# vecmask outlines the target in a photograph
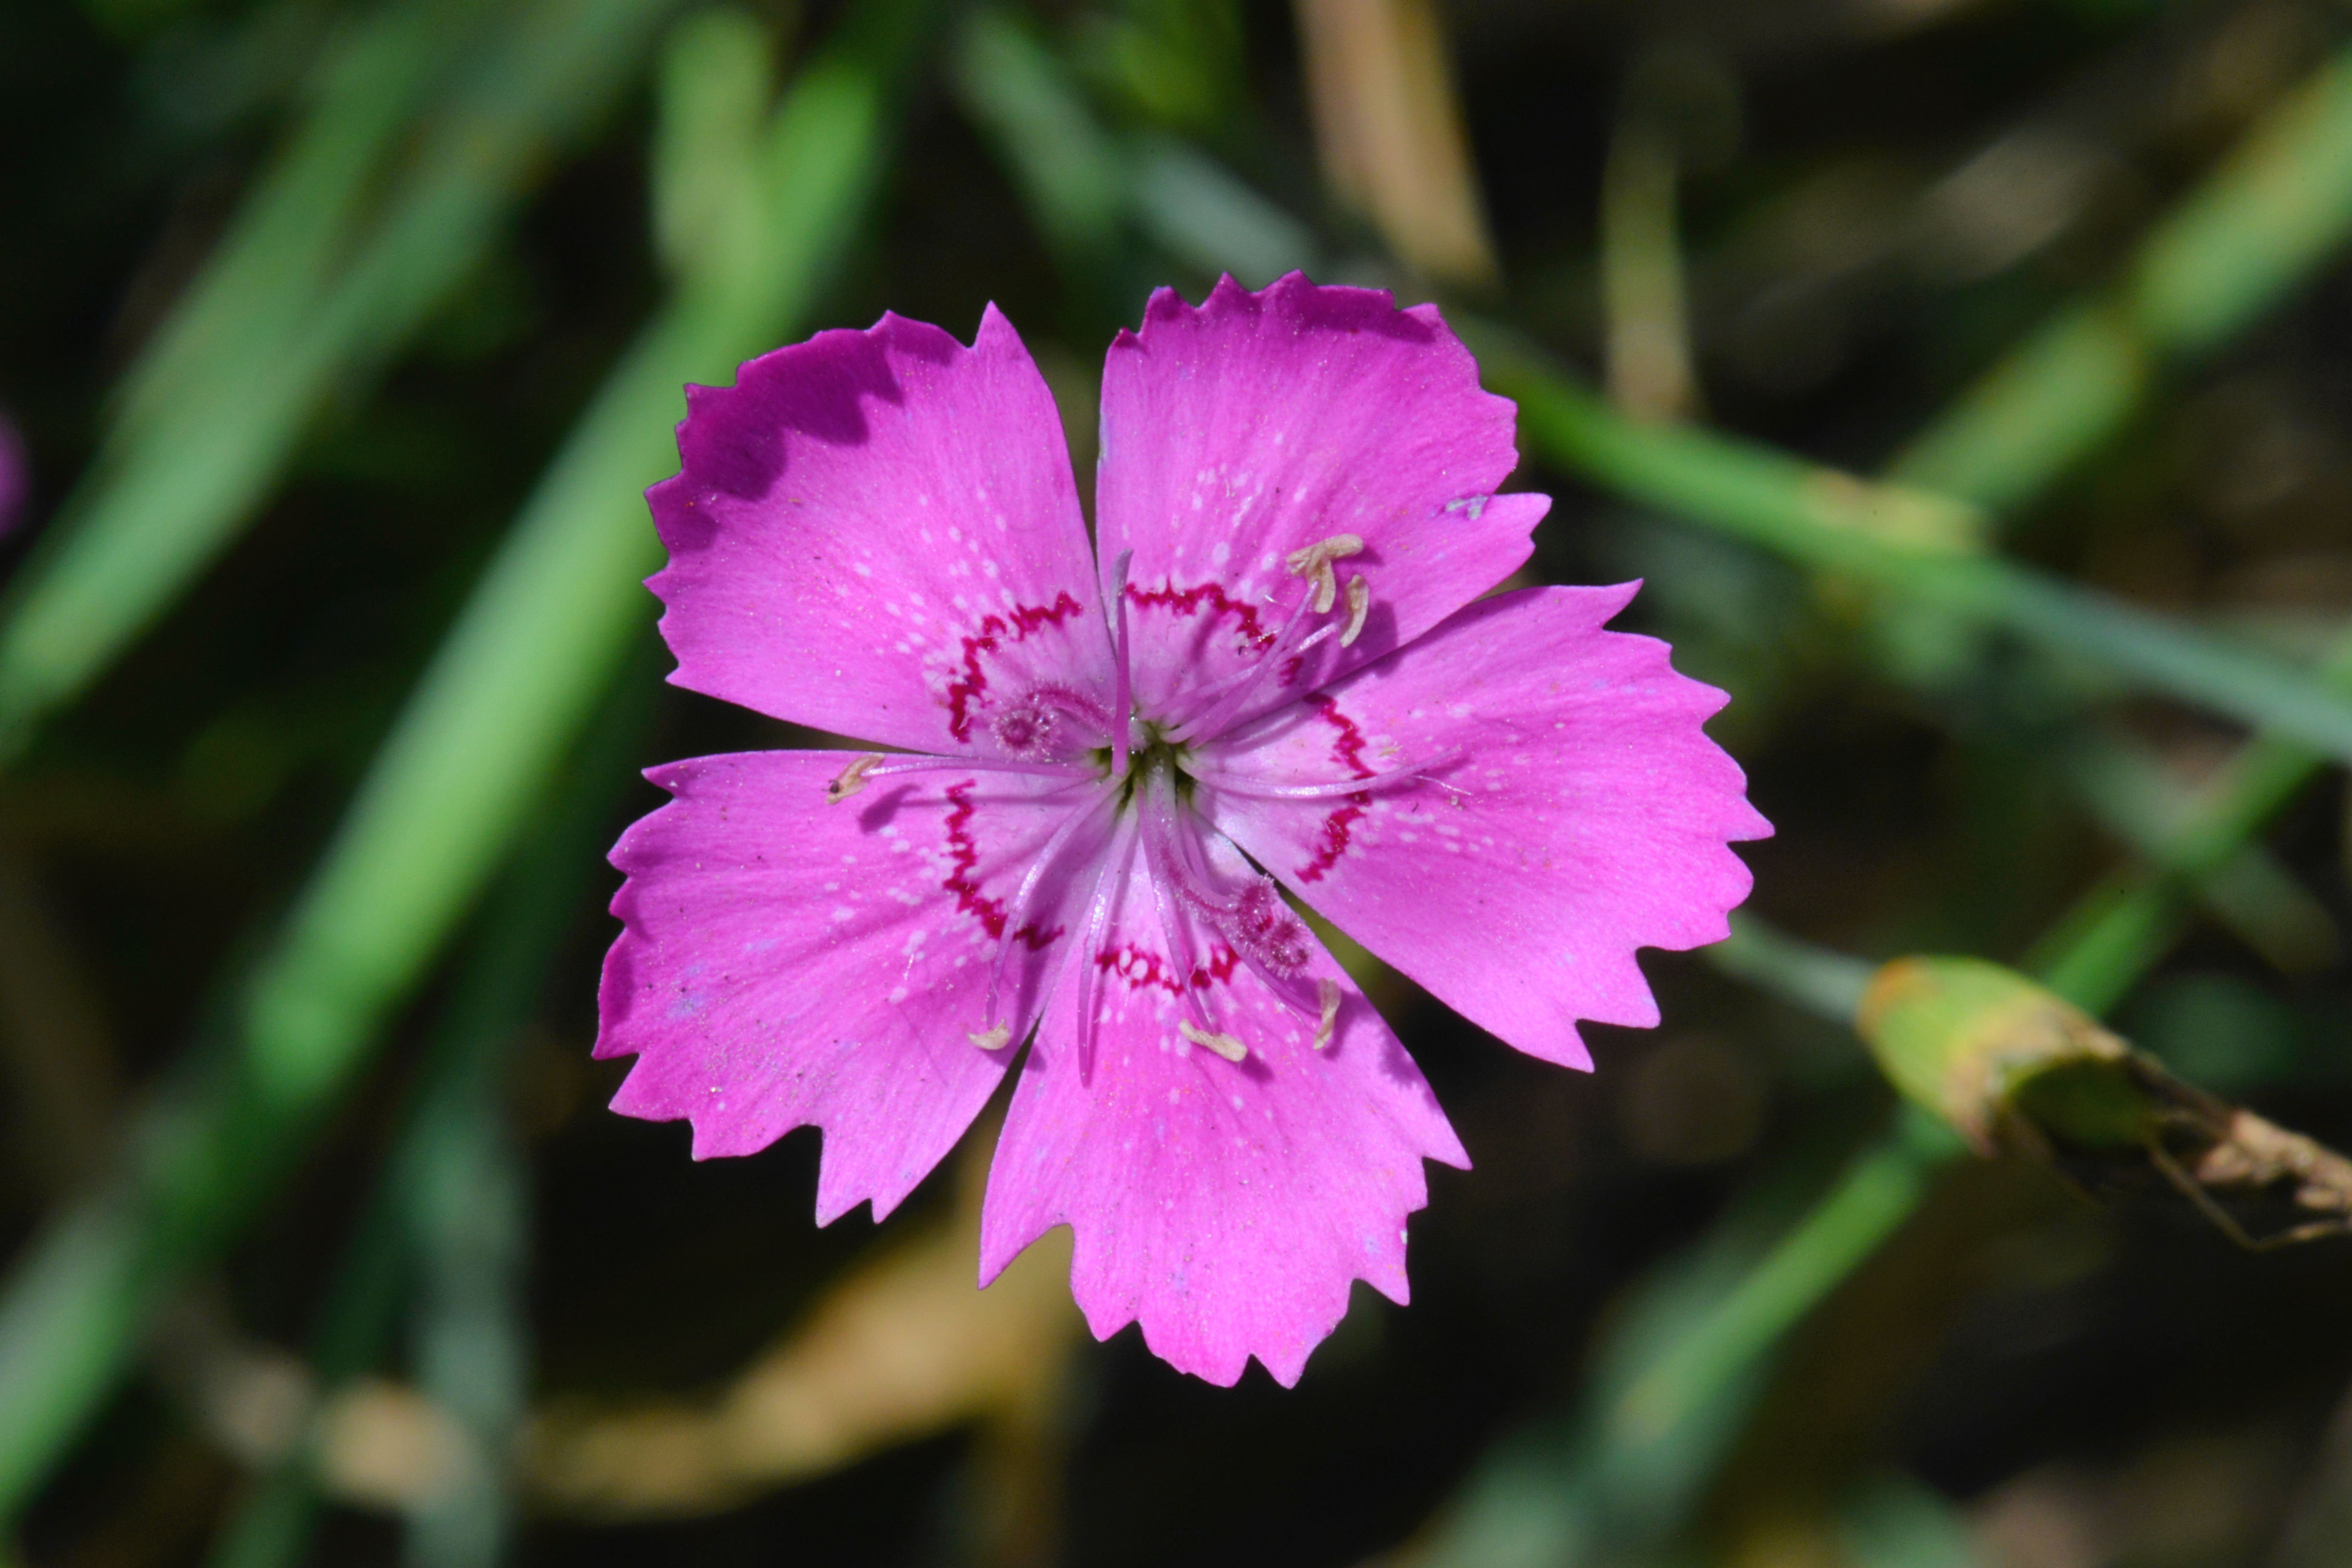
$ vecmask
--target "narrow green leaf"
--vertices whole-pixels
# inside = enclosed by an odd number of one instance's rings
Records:
[[[2339,55],[2275,108],[2147,237],[2133,268],[2109,294],[2062,313],[2009,353],[1903,451],[1888,471],[1894,479],[2008,510],[2022,507],[2123,429],[2142,406],[2158,366],[2207,353],[2230,341],[2312,277],[2352,237],[2352,52]]]
[[[155,369],[135,374],[121,428],[0,602],[0,762],[22,750],[39,721],[93,680],[228,543],[272,491],[299,440],[326,399],[373,375],[478,262],[551,148],[611,100],[641,58],[643,40],[675,0],[533,0],[511,12],[484,47],[455,72],[414,34],[424,25],[445,26],[455,0],[434,0],[408,26],[369,37],[349,71],[365,81],[341,92],[299,141],[284,175],[255,205],[251,222],[159,351]],[[456,79],[377,216],[356,232],[350,210],[423,70],[437,65]]]
[[[289,340],[368,218],[376,185],[466,47],[477,46],[499,0],[404,0],[348,25],[330,42],[304,88],[302,112],[276,156],[244,199],[231,225],[129,373],[115,396],[106,458],[116,462],[137,434],[216,383],[223,364],[247,365]]]
[[[2352,703],[2305,672],[2019,563],[1940,543],[1937,531],[1965,536],[1965,508],[1898,487],[1871,485],[1769,448],[1696,427],[1639,423],[1485,331],[1475,335],[1489,385],[1519,402],[1522,439],[1542,456],[1627,498],[1719,530],[1816,569],[1841,574],[1905,600],[2002,627],[2049,651],[2087,660],[2143,689],[2195,703],[2346,762],[2352,762]]]
[[[384,1163],[334,1274],[309,1352],[317,1389],[327,1394],[379,1366],[392,1342],[404,1282],[421,1276],[434,1307],[450,1309],[436,1327],[456,1351],[419,1346],[418,1383],[429,1396],[465,1417],[486,1454],[502,1453],[520,1401],[518,1303],[512,1293],[512,1213],[523,1201],[519,1171],[495,1152],[512,1047],[538,1003],[546,974],[588,884],[649,717],[650,679],[625,685],[575,755],[562,786],[483,911],[428,1047],[401,1137]],[[323,1504],[299,1447],[254,1485],[215,1540],[208,1568],[291,1568],[303,1560]],[[415,1556],[438,1567],[493,1559],[505,1527],[502,1492],[477,1485],[452,1500],[448,1518],[425,1521]],[[436,1272],[458,1276],[455,1290],[433,1291]],[[650,679],[654,658],[637,660]],[[487,1342],[488,1354],[466,1353]]]
[[[1059,65],[1022,22],[992,7],[973,11],[952,56],[953,80],[965,110],[995,139],[1050,249],[1082,268],[1102,267],[1114,250],[1129,203],[1124,187],[1129,175],[1124,151],[1063,82]]]
[[[696,13],[674,28],[658,65],[658,113],[651,155],[656,246],[673,276],[683,276],[761,240],[760,150],[774,92],[771,37],[758,23],[740,11],[724,8]]]
[[[560,451],[415,691],[315,875],[234,1008],[227,1062],[142,1119],[131,1167],[37,1237],[0,1298],[0,1519],[15,1515],[121,1373],[145,1316],[193,1263],[218,1250],[285,1173],[321,1117],[361,1068],[386,1016],[414,988],[537,802],[653,606],[637,581],[658,559],[640,492],[674,465],[671,433],[684,381],[716,381],[800,325],[867,203],[878,173],[887,103],[930,10],[927,0],[862,0],[779,107],[771,131],[763,264],[739,276],[695,279],[631,347]]]

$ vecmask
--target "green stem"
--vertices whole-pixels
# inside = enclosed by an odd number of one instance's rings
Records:
[[[2352,704],[2305,672],[2018,563],[1969,549],[1981,517],[1966,504],[1897,487],[1869,484],[1771,448],[1701,428],[1635,422],[1488,330],[1475,332],[1488,385],[1518,402],[1522,436],[1543,457],[1617,493],[1908,601],[2011,631],[2049,651],[2092,661],[2149,690],[2195,703],[2352,763]]]
[[[1870,963],[1800,940],[1742,910],[1730,916],[1730,935],[1704,952],[1717,968],[1743,979],[1803,1010],[1836,1023],[1851,1022],[1874,970]]]
[[[1656,1358],[1604,1415],[1604,1443],[1611,1448],[1644,1448],[1674,1441],[1704,1404],[1769,1350],[1907,1219],[1921,1200],[1931,1171],[1963,1149],[1956,1133],[1923,1113],[1906,1111],[1895,1133],[1855,1158],[1831,1190],[1738,1284],[1706,1319]]]

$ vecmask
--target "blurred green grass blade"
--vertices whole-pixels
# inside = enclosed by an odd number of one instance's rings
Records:
[[[1129,203],[1123,186],[1129,174],[1123,151],[1078,99],[1065,88],[1060,66],[1021,20],[991,6],[972,11],[952,51],[952,74],[959,99],[971,117],[997,141],[1032,216],[1051,250],[1083,270],[1106,266],[1116,249]]]
[[[639,679],[625,682],[564,776],[568,780],[484,908],[421,1068],[407,1118],[338,1263],[310,1343],[310,1371],[322,1395],[380,1366],[400,1319],[400,1289],[412,1274],[433,1274],[433,1229],[449,1229],[453,1253],[467,1253],[473,1241],[465,1201],[448,1212],[439,1199],[470,1199],[470,1191],[449,1192],[449,1163],[468,1163],[465,1147],[483,1139],[503,1101],[506,1069],[588,885],[645,734],[656,662],[647,647]],[[323,1504],[300,1449],[255,1485],[216,1538],[206,1568],[293,1568],[303,1557]],[[493,1355],[488,1369],[461,1355],[448,1371],[480,1378],[480,1387],[446,1388],[457,1377],[419,1376],[420,1386],[447,1410],[472,1415],[475,1433],[488,1449],[502,1414],[510,1428],[520,1384]],[[482,1538],[482,1513],[501,1527],[499,1516],[470,1494],[457,1513],[471,1527],[436,1561],[483,1561],[457,1553]],[[486,1195],[520,1200],[519,1172],[492,1158]],[[420,1194],[427,1189],[436,1200],[429,1214]],[[458,1144],[458,1163],[444,1159]]]
[[[2024,966],[2065,998],[2095,1014],[2112,1009],[2168,950],[2183,924],[2183,908],[2195,884],[2221,871],[2248,842],[2296,796],[2324,764],[2312,751],[2270,736],[2260,736],[2239,751],[2162,850],[2148,855],[2154,868],[2106,881],[2084,896],[2026,956]],[[2340,641],[2321,668],[2321,679],[2336,690],[2352,692],[2352,635]]]
[[[1171,137],[1147,132],[1123,138],[1101,123],[1065,65],[1024,23],[992,6],[976,10],[956,41],[953,71],[960,105],[994,146],[1047,248],[1076,275],[1108,274],[1123,228],[1133,227],[1171,260],[1207,274],[1229,271],[1253,288],[1317,262],[1321,249],[1311,231],[1189,144]]]
[[[1648,1272],[1615,1306],[1573,1409],[1519,1429],[1483,1455],[1454,1500],[1412,1546],[1396,1555],[1394,1568],[1614,1568],[1674,1561],[1671,1540],[1738,1432],[1768,1370],[1763,1357],[1726,1358],[1726,1333],[1754,1334],[1756,1324],[1724,1322],[1724,1303],[1768,1296],[1776,1320],[1802,1297],[1789,1288],[1799,1273],[1818,1281],[1828,1265],[1868,1244],[1917,1173],[1908,1155],[1907,1140],[1857,1154],[1824,1185],[1818,1152],[1800,1149],[1731,1205],[1702,1238]],[[1826,1209],[1836,1222],[1806,1229],[1805,1215]],[[1761,1273],[1769,1283],[1762,1291],[1748,1284]]]
[[[212,560],[268,497],[318,408],[373,375],[478,263],[553,145],[611,100],[639,64],[646,37],[675,0],[526,0],[456,68],[413,155],[331,277],[320,277],[341,223],[289,237],[300,226],[271,192],[221,274],[190,308],[191,327],[170,337],[155,373],[137,378],[121,432],[0,601],[0,761],[20,751],[46,713],[79,694]],[[399,95],[383,87],[365,106],[374,113],[366,127],[290,160],[322,171],[313,184],[357,179],[359,161],[375,152]],[[405,80],[418,63],[405,56],[374,74]],[[424,17],[446,26],[446,0]]]
[[[1208,272],[1229,271],[1248,287],[1263,287],[1289,271],[1317,267],[1323,252],[1312,231],[1198,151],[1167,137],[1144,137],[1136,143],[1132,181],[1139,224],[1147,237],[1173,259]]]
[[[867,204],[878,176],[888,101],[929,18],[929,0],[860,0],[777,109],[765,146],[764,240],[756,266],[694,278],[634,344],[567,438],[415,690],[273,949],[262,958],[235,1012],[236,1053],[227,1068],[146,1118],[130,1172],[63,1215],[32,1245],[0,1299],[0,1518],[14,1516],[122,1371],[140,1324],[189,1264],[223,1246],[284,1173],[318,1121],[361,1068],[385,1017],[410,993],[530,812],[653,606],[637,581],[659,560],[641,490],[675,466],[672,429],[686,380],[723,381],[738,363],[798,329]]]
[[[457,1483],[409,1515],[402,1559],[415,1568],[490,1568],[502,1558],[514,1524],[509,1482],[528,1393],[529,1331],[524,1289],[530,1220],[528,1176],[508,1110],[514,1046],[537,1010],[547,974],[590,888],[646,729],[660,666],[651,636],[639,633],[640,656],[568,773],[556,807],[534,830],[479,925],[441,1025],[436,1071],[390,1178],[404,1219],[416,1288],[412,1372],[419,1391],[458,1421],[470,1439],[475,1461]]]
[[[385,1175],[380,1179],[338,1264],[309,1352],[316,1390],[325,1394],[379,1365],[397,1323],[399,1295],[408,1261],[395,1173],[402,1166],[396,1152]],[[304,1560],[325,1504],[304,1454],[299,1450],[253,1479],[223,1524],[205,1559],[206,1568],[294,1568]],[[427,1084],[436,1075],[427,1068]]]
[[[478,1236],[473,1211],[478,1200],[502,1200],[493,1219],[512,1226],[521,1171],[494,1151],[513,1046],[537,1008],[546,976],[589,885],[647,726],[656,662],[649,647],[635,679],[624,683],[567,769],[564,784],[485,907],[426,1052],[402,1134],[385,1161],[336,1270],[310,1348],[316,1386],[326,1394],[381,1363],[398,1321],[403,1281],[421,1274],[429,1296],[439,1249],[461,1277],[479,1262],[508,1277],[485,1303],[459,1285],[460,1307],[489,1306],[494,1318],[520,1313],[510,1275],[520,1234]],[[257,1483],[215,1541],[208,1568],[293,1568],[304,1556],[321,1503],[299,1450]],[[421,1390],[467,1420],[486,1452],[496,1454],[520,1405],[521,1387],[512,1345],[478,1359],[464,1353],[469,1333],[512,1340],[514,1328],[458,1325],[457,1354],[444,1357],[420,1345]],[[485,1560],[465,1550],[503,1532],[500,1500],[471,1489],[454,1511],[466,1527],[427,1561],[451,1563]],[[458,1180],[468,1167],[488,1169],[479,1186]],[[504,1242],[478,1256],[482,1239]]]
[[[2171,870],[2231,931],[2283,973],[2309,973],[2334,964],[2341,945],[2333,919],[2322,904],[2258,842],[2241,843],[2211,867],[2167,867],[2196,803],[2160,761],[2124,743],[2087,740],[2074,745],[2061,768],[2092,814],[2108,831],[2161,870]]]
[[[502,1047],[520,1024],[513,1019],[502,1030],[477,1029],[479,1047],[426,1112],[404,1196],[416,1260],[417,1295],[412,1366],[418,1390],[456,1420],[469,1440],[470,1459],[456,1481],[408,1513],[402,1558],[414,1568],[491,1568],[502,1556],[513,1521],[505,1482],[525,1402],[529,1344],[522,1311],[520,1279],[530,1222],[526,1174],[507,1119]],[[538,977],[541,965],[510,966],[512,973]]]
[[[2352,52],[2338,57],[2273,110],[2149,236],[2125,279],[2105,296],[2067,310],[2011,351],[1895,459],[1890,477],[2007,510],[2024,506],[2124,427],[2140,408],[2156,370],[2168,362],[2206,354],[2231,339],[2307,279],[2352,237]]]
[[[656,247],[673,278],[703,267],[713,254],[759,243],[761,212],[756,198],[762,133],[774,93],[768,32],[740,10],[718,9],[689,15],[674,28],[659,61],[657,92],[659,106],[650,157]]]
[[[2193,703],[2352,763],[2352,702],[2305,672],[2021,564],[1937,542],[1938,534],[1962,537],[1959,506],[1920,492],[1863,483],[1773,449],[1700,428],[1638,423],[1491,331],[1473,331],[1488,386],[1518,401],[1522,438],[1534,452],[1622,496],[1717,529],[1813,568],[1848,577],[1911,603],[2004,628],[2050,652],[2086,660],[2147,690]]]
[[[1898,1134],[1858,1155],[1827,1194],[1705,1314],[1663,1348],[1606,1407],[1601,1430],[1602,1462],[1653,1473],[1667,1464],[1694,1467],[1693,1477],[1677,1487],[1672,1506],[1656,1510],[1664,1521],[1680,1519],[1692,1488],[1713,1467],[1699,1464],[1693,1439],[1698,1427],[1720,1426],[1710,1418],[1723,1392],[1738,1384],[1822,1298],[1864,1259],[1916,1208],[1932,1167],[1961,1151],[1958,1137],[1937,1121],[1906,1110]]]
[[[120,462],[125,445],[184,402],[218,384],[218,366],[253,364],[256,355],[289,340],[364,219],[388,161],[412,129],[461,50],[478,41],[484,16],[496,11],[498,0],[396,0],[349,23],[326,48],[305,86],[300,120],[114,395],[101,462]]]
[[[1965,1515],[1944,1497],[1907,1476],[1889,1473],[1870,1478],[1840,1500],[1838,1541],[1853,1568],[1991,1568],[1976,1542]]]
[[[1888,466],[1891,479],[1978,501],[2003,515],[2027,507],[2071,468],[2117,434],[2142,405],[2156,372],[2146,342],[2119,310],[2104,300],[2068,310],[1989,370],[1963,397]]]
[[[410,1126],[376,1183],[337,1265],[310,1340],[309,1357],[316,1394],[326,1395],[379,1366],[393,1339],[410,1261],[401,1197],[406,1143],[414,1141],[414,1113]],[[216,1534],[205,1559],[206,1568],[294,1568],[304,1560],[325,1504],[304,1448],[299,1447],[266,1473],[255,1477]],[[429,1097],[437,1079],[450,1071],[445,1049],[429,1058],[421,1074],[420,1094]]]

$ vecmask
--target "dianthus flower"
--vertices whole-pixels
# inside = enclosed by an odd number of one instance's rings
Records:
[[[732,389],[689,388],[679,474],[649,492],[669,564],[653,579],[679,685],[877,749],[761,752],[694,759],[651,771],[674,798],[624,836],[597,1055],[636,1054],[615,1110],[692,1122],[696,1157],[751,1152],[803,1124],[823,1129],[818,1222],[867,1201],[885,1216],[950,1149],[1027,1045],[984,1194],[981,1283],[1052,1226],[1074,1228],[1073,1293],[1097,1337],[1139,1319],[1148,1347],[1178,1368],[1230,1385],[1254,1354],[1285,1385],[1343,1315],[1354,1279],[1405,1301],[1404,1219],[1426,1201],[1422,1161],[1469,1161],[1398,1038],[1283,898],[1286,889],[1470,1020],[1538,1058],[1589,1069],[1578,1020],[1649,1026],[1659,1018],[1633,952],[1718,941],[1751,879],[1726,841],[1766,835],[1738,768],[1701,731],[1723,694],[1674,673],[1664,644],[1601,629],[1637,585],[1488,591],[1524,563],[1548,497],[1496,491],[1516,463],[1513,405],[1479,389],[1474,362],[1433,309],[1292,276],[1255,295],[1224,279],[1197,310],[1164,289],[1109,350],[1102,385],[1097,542],[1090,546],[1053,398],[1013,328],[992,306],[969,350],[942,330],[893,316],[751,361]]]

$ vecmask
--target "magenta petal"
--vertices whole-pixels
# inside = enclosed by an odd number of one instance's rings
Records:
[[[597,1056],[638,1055],[614,1108],[646,1119],[689,1119],[697,1158],[753,1152],[802,1124],[825,1130],[816,1209],[823,1224],[870,1197],[877,1218],[894,1207],[951,1147],[995,1087],[1046,993],[1075,924],[1067,892],[1091,887],[1104,833],[1081,834],[1060,853],[1010,950],[1008,1045],[988,1053],[974,1045],[1009,901],[1045,843],[1087,793],[1024,775],[940,773],[874,780],[855,798],[828,806],[824,787],[856,753],[782,751],[711,757],[674,763],[648,774],[676,797],[625,833],[612,858],[628,877],[612,908],[626,926],[604,963]]]
[[[1771,828],[1746,802],[1743,773],[1701,730],[1725,696],[1674,672],[1663,642],[1601,629],[1639,585],[1517,591],[1475,604],[1413,645],[1207,751],[1203,763],[1241,781],[1201,796],[1209,817],[1299,896],[1466,1017],[1528,1054],[1579,1068],[1591,1065],[1576,1021],[1654,1026],[1658,1012],[1633,953],[1641,945],[1682,950],[1721,940],[1752,879],[1726,842],[1768,837]],[[1249,787],[1292,788],[1420,769],[1433,780],[1369,787],[1360,795],[1275,800],[1243,793]]]
[[[981,1268],[983,1283],[1052,1226],[1074,1226],[1073,1293],[1097,1338],[1139,1319],[1148,1348],[1177,1368],[1225,1386],[1237,1381],[1253,1354],[1286,1386],[1348,1310],[1351,1281],[1361,1278],[1399,1303],[1407,1300],[1404,1218],[1426,1201],[1422,1159],[1469,1164],[1427,1085],[1396,1037],[1318,944],[1303,980],[1335,981],[1343,995],[1333,1043],[1320,1053],[1311,1044],[1316,1021],[1286,1006],[1209,931],[1194,930],[1195,984],[1213,1020],[1248,1047],[1239,1064],[1180,1038],[1177,984],[1139,852],[1123,878],[1109,932],[1097,953],[1103,973],[1090,1072],[1080,1072],[1075,973],[1066,970],[1021,1078],[991,1170],[983,1216]]]
[[[1309,689],[1412,639],[1509,574],[1529,555],[1528,533],[1549,504],[1544,496],[1492,494],[1516,465],[1513,404],[1480,390],[1475,361],[1428,304],[1400,312],[1385,291],[1317,286],[1296,273],[1253,295],[1226,278],[1197,310],[1166,289],[1152,296],[1139,333],[1121,333],[1108,355],[1102,397],[1099,521],[1104,560],[1132,549],[1129,597],[1134,616],[1136,691],[1143,711],[1169,711],[1180,692],[1228,679],[1272,637],[1306,586],[1286,568],[1290,552],[1335,535],[1356,534],[1365,549],[1336,565],[1340,580],[1361,574],[1370,592],[1370,615],[1352,647],[1329,640],[1308,653],[1288,679],[1292,691]]]
[[[991,306],[971,350],[939,328],[887,315],[869,331],[832,331],[745,363],[733,388],[688,388],[689,414],[677,431],[683,471],[647,492],[670,564],[648,582],[667,607],[662,629],[679,662],[676,683],[822,731],[950,754],[970,745],[994,753],[989,715],[1046,691],[1108,711],[1109,658],[1088,547],[1055,403],[1013,327]]]

